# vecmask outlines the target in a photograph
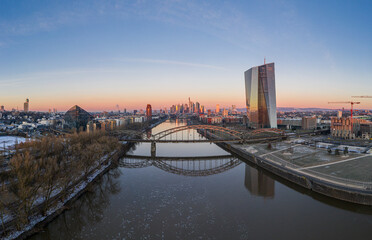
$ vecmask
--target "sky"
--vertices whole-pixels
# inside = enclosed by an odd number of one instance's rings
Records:
[[[315,0],[277,1],[264,0],[252,1],[157,0],[117,1],[72,1],[0,0],[0,105],[4,105],[6,109],[17,108],[21,109],[26,98],[30,98],[30,110],[48,111],[51,107],[63,112],[76,104],[90,111],[117,110],[117,105],[121,109],[145,109],[149,102],[155,110],[188,101],[189,96],[193,102],[198,101],[207,108],[215,108],[216,104],[225,107],[233,105],[245,107],[244,71],[267,62],[275,62],[277,107],[294,107],[349,108],[349,104],[328,104],[329,101],[351,101],[351,96],[372,95],[372,13],[372,3],[368,1]],[[372,109],[372,99],[358,99],[362,103],[355,108]]]

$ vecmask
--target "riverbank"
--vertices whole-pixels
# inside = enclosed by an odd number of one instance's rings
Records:
[[[338,178],[317,172],[306,172],[306,168],[300,168],[296,165],[277,161],[271,159],[265,158],[260,155],[248,151],[238,144],[220,143],[216,143],[222,148],[237,155],[243,159],[260,167],[274,174],[300,186],[326,196],[345,201],[363,205],[372,205],[372,189],[369,183],[347,179]]]
[[[232,157],[233,162],[242,163],[236,166],[227,165],[224,171],[217,170],[227,162],[217,158],[213,159],[193,161],[173,161],[166,160],[164,166],[176,166],[176,171],[171,168],[164,168],[158,164],[148,165],[146,160],[124,158],[120,160],[120,165],[107,173],[65,211],[30,239],[35,240],[62,239],[90,239],[94,240],[107,239],[193,239],[204,238],[227,239],[296,239],[300,237],[304,239],[352,239],[355,235],[365,239],[370,235],[372,207],[354,204],[321,195],[269,172],[248,161]],[[181,144],[165,143],[158,146],[159,156],[215,156],[229,154],[215,144],[203,143]],[[137,155],[149,155],[150,144],[137,144],[130,154]],[[176,121],[167,121],[151,131],[155,133],[185,124]],[[212,173],[202,176],[188,173],[198,173],[200,169]],[[291,231],[282,226],[294,226]]]
[[[115,161],[112,159],[105,161],[105,162],[103,167],[94,171],[90,175],[87,180],[81,182],[75,186],[75,190],[62,202],[59,202],[56,207],[48,211],[48,214],[45,216],[38,215],[33,217],[29,224],[22,230],[13,232],[13,233],[3,239],[26,239],[39,231],[50,222],[54,220],[55,218],[66,210],[70,204],[71,204],[86,192],[89,187],[95,182],[103,175],[109,171],[114,165]],[[55,196],[55,202],[59,201],[58,196]]]
[[[340,200],[358,204],[372,206],[372,177],[370,173],[372,156],[371,154],[347,153],[337,155],[329,153],[324,149],[313,148],[307,145],[299,144],[297,140],[287,140],[278,142],[268,143],[237,144],[231,143],[215,143],[220,147],[237,155],[248,162],[252,163],[276,175],[314,192]],[[219,138],[212,133],[207,132],[206,138]],[[352,162],[359,159],[362,162]]]
[[[86,175],[82,176],[78,181],[69,187],[71,190],[67,196],[62,196],[62,192],[54,193],[50,201],[50,205],[54,205],[43,215],[40,213],[43,208],[45,203],[40,200],[37,200],[38,203],[32,209],[33,214],[29,219],[29,223],[22,228],[22,230],[16,230],[17,219],[6,217],[4,225],[7,230],[8,234],[4,239],[25,239],[41,230],[45,226],[66,210],[76,200],[80,197],[98,180],[113,167],[117,166],[117,162],[120,157],[124,156],[127,151],[129,151],[133,144],[130,143],[122,145],[121,149],[106,156],[104,160]],[[150,126],[150,129],[166,120],[162,119]],[[142,130],[143,133],[148,128]]]

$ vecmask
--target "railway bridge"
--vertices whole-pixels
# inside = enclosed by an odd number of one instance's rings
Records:
[[[156,143],[204,143],[202,142],[215,143],[227,142],[236,143],[245,143],[276,140],[286,137],[283,131],[276,129],[260,129],[247,132],[248,131],[239,131],[223,127],[211,125],[186,125],[165,130],[155,134],[146,139],[128,138],[121,139],[122,141],[129,142],[146,142],[151,143],[151,156],[156,157]],[[185,131],[193,129],[192,133]]]

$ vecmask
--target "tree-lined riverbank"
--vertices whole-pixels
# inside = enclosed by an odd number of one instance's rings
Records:
[[[16,145],[14,154],[8,164],[9,170],[1,173],[0,217],[1,224],[0,236],[11,239],[16,238],[23,238],[36,231],[35,226],[40,226],[51,220],[63,211],[65,205],[78,197],[85,191],[87,186],[107,171],[117,159],[129,149],[129,145],[122,145],[119,140],[121,135],[126,134],[126,130],[135,130],[139,136],[145,130],[154,127],[165,119],[153,123],[133,124],[107,132],[104,131],[66,135],[62,137],[48,136],[41,139],[24,142]]]

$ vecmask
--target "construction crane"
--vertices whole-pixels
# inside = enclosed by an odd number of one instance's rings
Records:
[[[352,96],[352,98],[372,98],[372,96]]]
[[[351,104],[350,113],[351,111],[351,116],[350,120],[351,126],[351,132],[354,132],[353,116],[353,110],[354,104],[360,104],[360,102],[355,102],[349,101],[351,102],[328,102],[328,104],[334,104],[347,103]]]
[[[348,102],[328,102],[328,104],[351,104],[351,119],[353,119],[353,108],[354,104],[360,104],[360,102],[346,101]]]

